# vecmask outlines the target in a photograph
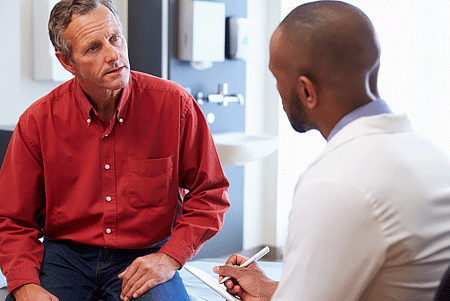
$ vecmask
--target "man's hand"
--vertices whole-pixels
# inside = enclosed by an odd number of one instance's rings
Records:
[[[13,291],[13,295],[16,301],[60,301],[56,297],[40,286],[36,284],[27,284],[20,287]]]
[[[120,298],[126,301],[139,297],[152,288],[169,280],[174,276],[176,270],[178,270],[181,266],[176,260],[164,253],[156,253],[137,258],[125,271],[118,275],[118,277],[123,280],[122,285],[122,292]]]
[[[238,255],[232,255],[227,261],[225,266],[217,267],[214,268],[214,272],[220,275],[219,280],[220,281],[226,276],[232,277],[235,281],[231,279],[225,281],[225,286],[227,287],[227,291],[231,294],[239,296],[243,301],[261,301],[270,300],[276,289],[279,282],[274,281],[267,277],[261,268],[255,263],[250,264],[248,267],[239,267],[248,259]]]

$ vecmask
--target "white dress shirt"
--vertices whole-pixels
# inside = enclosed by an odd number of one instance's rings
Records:
[[[381,114],[357,119],[347,124],[330,139],[326,148],[301,176],[296,187],[290,219],[281,281],[272,299],[277,301],[304,300],[432,300],[442,277],[450,262],[450,159],[434,146],[414,133],[406,115]]]

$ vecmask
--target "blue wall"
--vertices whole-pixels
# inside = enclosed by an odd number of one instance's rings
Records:
[[[230,94],[240,94],[245,95],[246,77],[246,61],[228,60],[224,62],[214,63],[212,68],[200,71],[192,68],[188,62],[177,61],[178,11],[178,1],[170,0],[169,9],[169,55],[168,78],[190,89],[194,96],[200,91],[206,94],[218,94],[219,84],[228,83]],[[158,76],[162,75],[161,64],[162,51],[161,46],[161,27],[162,9],[161,0],[129,0],[128,33],[130,62],[132,69],[152,74]],[[243,220],[243,198],[244,166],[223,168],[230,182],[229,194],[231,206],[225,217],[225,223],[222,231],[205,244],[196,258],[227,255],[242,250]],[[245,106],[235,103],[231,103],[226,107],[216,104],[206,103],[200,106],[204,114],[214,113],[216,118],[214,123],[210,124],[212,134],[235,131],[245,132]],[[226,17],[247,17],[247,1],[237,0],[223,0],[218,2],[223,2],[226,6]]]

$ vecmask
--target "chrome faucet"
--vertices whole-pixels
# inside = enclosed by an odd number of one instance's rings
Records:
[[[212,94],[205,96],[202,91],[198,93],[196,98],[197,102],[201,105],[205,103],[206,100],[208,102],[222,104],[223,106],[227,106],[229,102],[237,102],[242,105],[244,105],[244,97],[240,94],[228,94],[228,83],[224,83],[219,85],[219,93],[217,94]]]

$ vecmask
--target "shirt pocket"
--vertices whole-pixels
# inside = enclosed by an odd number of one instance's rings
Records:
[[[169,184],[171,180],[173,167],[172,157],[166,157],[168,158],[148,159],[130,159],[129,164],[129,173],[130,175],[128,188],[129,190],[129,197],[130,203],[133,208],[152,207],[163,206],[167,203],[169,195]]]

